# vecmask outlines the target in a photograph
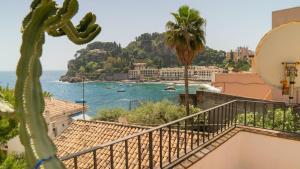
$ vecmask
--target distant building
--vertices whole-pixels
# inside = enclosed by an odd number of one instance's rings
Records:
[[[250,60],[250,57],[254,55],[254,51],[251,50],[247,47],[237,47],[237,49],[233,51],[230,51],[226,53],[226,59],[227,61],[232,60],[235,62],[237,62],[239,60]]]
[[[193,74],[191,78],[191,79],[196,81],[198,80],[211,81],[215,73],[223,73],[224,71],[224,69],[216,67],[217,66],[207,66],[209,67],[201,66],[193,66],[193,68],[192,66]]]
[[[198,81],[199,80],[207,81],[211,81],[213,74],[218,73],[222,73],[224,70],[221,68],[220,68],[213,66],[191,66],[189,70],[188,71],[188,77],[192,80]],[[180,80],[184,79],[184,68],[182,67],[177,67],[175,68],[164,68],[160,69],[160,79],[163,80]]]
[[[179,80],[183,78],[184,76],[184,72],[183,68],[179,67],[174,67],[176,68],[164,68],[160,69],[160,79],[163,80]]]
[[[159,69],[151,68],[146,68],[146,63],[134,63],[134,69],[128,71],[128,78],[131,80],[142,80],[140,81],[149,80],[157,80],[159,77]]]
[[[146,80],[158,80],[159,78],[159,69],[144,69],[140,70],[140,80],[144,81],[144,80],[148,81]]]

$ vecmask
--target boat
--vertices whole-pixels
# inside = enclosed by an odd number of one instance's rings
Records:
[[[123,89],[119,89],[119,90],[116,91],[118,92],[125,92],[127,90]]]
[[[170,85],[168,86],[163,90],[168,91],[175,91],[176,89],[174,85]]]
[[[86,103],[86,101],[82,99],[80,100],[75,100],[75,103]]]

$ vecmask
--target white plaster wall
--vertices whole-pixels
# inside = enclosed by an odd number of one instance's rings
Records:
[[[206,156],[201,160],[189,168],[193,169],[300,169],[300,141],[296,141],[263,135],[246,132],[239,132],[239,133],[219,147]]]
[[[7,150],[9,154],[14,153],[19,154],[25,152],[25,150],[22,144],[21,144],[19,136],[17,136],[11,139],[7,142],[8,149]]]

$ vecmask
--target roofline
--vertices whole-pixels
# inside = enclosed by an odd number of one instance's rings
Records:
[[[73,123],[76,121],[88,122],[95,123],[100,123],[104,124],[102,123],[108,124],[120,126],[129,127],[135,128],[146,129],[150,129],[151,127],[144,126],[140,125],[130,124],[125,124],[117,122],[104,121],[100,120],[85,120],[79,119],[72,122]]]

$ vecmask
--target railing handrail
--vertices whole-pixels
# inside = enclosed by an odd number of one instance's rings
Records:
[[[62,161],[71,159],[78,156],[95,151],[109,146],[112,145],[128,140],[145,134],[161,129],[178,123],[189,119],[200,115],[204,113],[224,106],[235,102],[239,100],[233,100],[228,102],[227,102],[220,105],[216,106],[210,108],[199,112],[182,118],[176,120],[168,123],[166,123],[156,127],[153,127],[144,131],[139,132],[113,141],[98,145],[95,146],[90,148],[79,151],[78,152],[67,155],[60,158]]]
[[[243,99],[239,99],[235,101],[240,102],[247,102],[258,103],[273,104],[282,104],[286,105],[286,103],[285,102],[277,101],[273,101],[259,100],[251,100]]]

